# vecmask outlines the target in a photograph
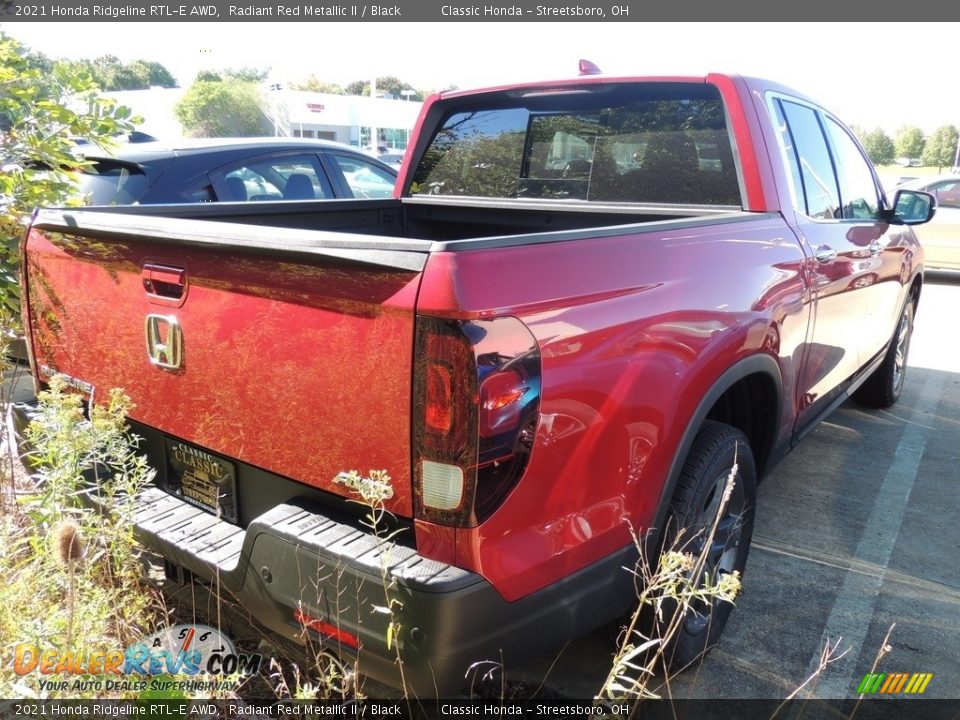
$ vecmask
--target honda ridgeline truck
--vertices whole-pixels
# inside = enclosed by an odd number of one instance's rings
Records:
[[[135,522],[140,539],[175,567],[229,591],[260,623],[292,640],[318,642],[376,678],[398,684],[398,651],[409,688],[425,698],[456,691],[471,665],[487,659],[511,666],[625,614],[635,598],[635,539],[657,542],[671,523],[696,545],[699,531],[718,521],[707,564],[710,576],[744,570],[754,520],[756,483],[825,416],[851,395],[872,406],[889,406],[901,394],[912,325],[923,282],[923,253],[910,226],[932,218],[936,201],[925,193],[902,191],[889,203],[859,142],[836,117],[801,94],[764,80],[714,74],[703,77],[580,77],[576,79],[434,95],[423,107],[392,199],[45,209],[37,211],[22,248],[24,320],[37,390],[55,373],[97,400],[121,386],[136,404],[129,420],[158,476],[143,494]],[[671,653],[685,663],[715,643],[732,606],[720,602],[688,610]],[[362,522],[357,490],[372,469],[388,471],[391,481],[378,487],[397,533],[389,552]],[[393,616],[383,613],[383,567],[396,600]],[[282,185],[305,173],[304,159],[292,155]],[[196,184],[222,185],[229,166],[196,177]],[[738,466],[730,501],[715,517],[734,462]]]

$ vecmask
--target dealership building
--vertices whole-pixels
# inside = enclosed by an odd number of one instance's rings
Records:
[[[390,148],[405,148],[422,104],[416,101],[343,95],[336,95],[290,90],[272,90],[267,94],[264,110],[275,127],[274,134],[324,139],[362,147],[371,146],[371,128],[376,128],[380,145]]]
[[[422,105],[419,101],[386,98],[328,94],[264,87],[261,94],[262,132],[266,135],[327,139],[359,147],[371,147],[371,130],[376,129],[380,147],[404,149]],[[149,90],[108,92],[104,94],[129,107],[145,120],[138,129],[163,140],[181,137],[184,133],[172,110],[185,93],[183,88],[164,89],[153,88]]]

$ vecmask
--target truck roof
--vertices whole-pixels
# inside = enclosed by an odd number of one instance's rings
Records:
[[[578,86],[588,85],[628,83],[714,83],[743,81],[751,90],[771,90],[791,95],[812,102],[816,102],[805,94],[775,81],[753,76],[746,76],[735,73],[711,72],[701,75],[617,75],[591,74],[562,78],[550,81],[540,81],[462,90],[447,91],[436,94],[438,98],[446,99],[495,92],[553,91],[568,88],[574,89]]]

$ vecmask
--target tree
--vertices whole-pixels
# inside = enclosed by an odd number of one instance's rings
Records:
[[[945,125],[936,129],[927,142],[922,153],[922,163],[927,166],[937,166],[939,172],[942,167],[947,166],[952,167],[955,161],[958,143],[958,128],[953,125]]]
[[[183,127],[185,134],[196,137],[237,137],[261,135],[265,130],[265,117],[260,108],[260,99],[257,86],[251,83],[229,79],[218,82],[202,81],[194,82],[174,108],[175,114]]]
[[[265,69],[258,69],[250,67],[242,67],[240,68],[228,68],[221,71],[225,79],[233,79],[241,82],[256,83],[264,81],[269,74],[269,68]]]
[[[23,58],[28,67],[36,69],[45,74],[52,74],[56,62],[43,53],[39,52],[29,51],[24,48]]]
[[[269,69],[260,70],[248,67],[242,67],[240,68],[226,68],[218,70],[202,70],[197,73],[194,82],[215,82],[231,80],[246,83],[259,83],[265,80],[269,73]]]
[[[354,81],[345,86],[344,90],[347,95],[360,96],[367,95],[368,97],[370,90],[370,84],[366,81]]]
[[[19,242],[24,230],[22,221],[35,207],[79,205],[84,201],[78,190],[78,169],[88,164],[71,154],[77,140],[82,139],[100,146],[109,145],[115,136],[131,132],[137,119],[131,117],[129,109],[96,95],[96,86],[91,74],[72,64],[53,63],[46,73],[17,41],[0,32],[0,150],[0,311],[17,315],[20,295],[18,284]]]
[[[290,84],[291,89],[296,90],[341,95],[347,94],[344,88],[334,83],[329,83],[321,80],[315,75],[311,75],[304,80]]]
[[[103,91],[132,90],[148,89],[153,86],[176,87],[176,81],[170,72],[162,65],[154,61],[136,60],[128,64],[123,63],[115,55],[104,55],[93,60],[85,59],[74,61],[62,60],[56,61],[56,65],[72,68],[74,72],[87,73],[91,75],[96,85]]]
[[[93,60],[91,64],[91,71],[95,80],[100,88],[105,91],[109,91],[121,89],[133,89],[128,87],[122,87],[118,86],[118,80],[117,76],[123,72],[123,66],[118,57],[111,55],[104,55]],[[127,81],[131,79],[129,75],[123,80]]]
[[[149,86],[153,87],[157,86],[165,88],[172,88],[177,87],[177,83],[174,77],[166,67],[156,61],[138,60],[132,64],[143,67],[146,72],[148,78]]]
[[[423,101],[426,95],[421,91],[415,89],[410,85],[392,76],[385,76],[376,79],[378,94],[387,93],[396,98],[408,97],[403,95],[403,91],[413,91],[409,98],[416,101]],[[370,82],[359,80],[350,83],[343,88],[346,95],[370,96]]]
[[[881,128],[877,128],[861,137],[861,141],[868,156],[872,163],[876,165],[888,165],[894,162],[896,155],[895,147],[893,141]]]
[[[220,72],[211,70],[200,70],[197,74],[193,83],[208,82],[220,82],[224,79]]]
[[[922,132],[918,127],[912,126],[903,126],[896,132],[895,141],[895,150],[898,157],[910,159],[920,158],[922,154],[925,142],[924,136]]]
[[[128,64],[120,64],[113,71],[113,82],[109,90],[138,90],[150,88],[149,69],[143,64],[134,63]]]

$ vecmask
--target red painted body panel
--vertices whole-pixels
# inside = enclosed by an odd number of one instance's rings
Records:
[[[734,138],[740,163],[744,198],[744,209],[754,211],[777,211],[779,206],[776,200],[775,183],[769,163],[764,162],[766,155],[764,146],[757,147],[755,139],[760,137],[758,119],[752,111],[752,104],[743,101],[749,90],[739,77],[712,74],[707,77],[707,81],[717,86],[721,93],[730,123],[730,128]]]
[[[536,336],[543,360],[541,419],[527,474],[497,512],[478,528],[457,530],[457,562],[491,579],[507,599],[516,599],[626,544],[629,526],[641,531],[650,525],[679,440],[702,396],[727,368],[753,352],[775,357],[791,396],[807,329],[809,305],[801,270],[805,258],[793,234],[778,217],[674,231],[641,233],[543,246],[531,246],[430,256],[417,309],[422,314],[480,318],[491,310],[520,318]],[[786,442],[793,424],[793,407],[784,403],[780,440]]]
[[[173,257],[169,247],[144,243],[99,242],[32,230],[26,247],[35,362],[94,385],[98,392],[121,386],[136,402],[133,419],[223,455],[332,492],[347,494],[331,481],[341,471],[389,468],[397,490],[390,509],[405,516],[411,515],[409,456],[413,312],[419,274],[380,272],[258,258],[205,249],[182,249]],[[175,313],[184,332],[184,367],[175,371],[157,369],[148,361],[143,318],[150,313],[165,315]],[[140,270],[147,261],[186,269],[188,293],[181,309],[147,297]]]

